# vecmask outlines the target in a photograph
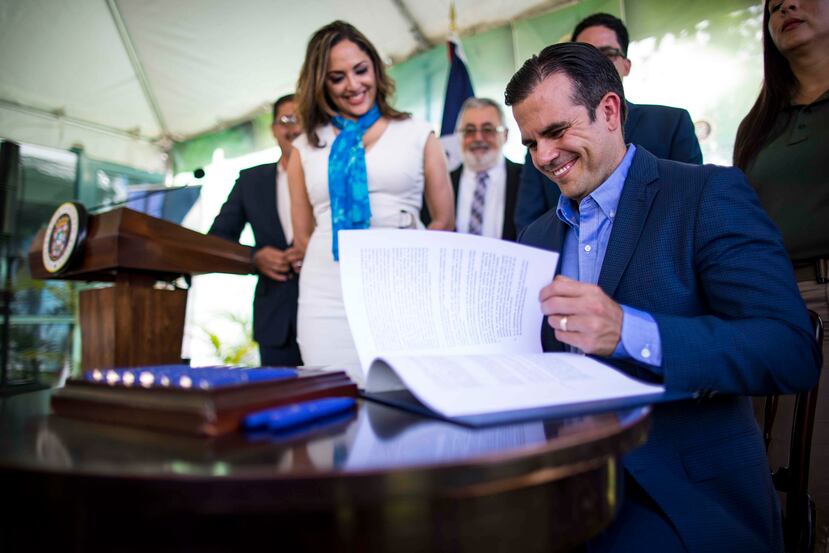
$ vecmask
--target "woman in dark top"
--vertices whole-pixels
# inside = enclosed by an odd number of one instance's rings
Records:
[[[780,227],[792,259],[796,265],[812,265],[814,260],[829,257],[829,131],[829,3],[825,0],[766,0],[763,30],[764,62],[765,79],[758,99],[739,127],[735,146],[734,163],[746,172],[772,218]]]
[[[735,144],[734,164],[745,171],[766,210],[782,231],[785,243],[794,265],[800,291],[808,307],[818,313],[829,324],[829,298],[827,287],[829,276],[829,0],[766,0],[763,25],[764,80],[759,97],[739,127]],[[818,551],[824,550],[829,522],[829,480],[824,471],[825,463],[815,462],[829,454],[829,387],[825,378],[819,396],[813,439],[813,457],[810,487],[817,504]],[[829,332],[823,344],[823,376],[829,364]],[[779,423],[777,427],[783,429],[787,426]]]

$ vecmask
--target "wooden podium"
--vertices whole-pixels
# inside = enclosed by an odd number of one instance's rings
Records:
[[[216,237],[205,235],[172,223],[126,208],[117,209],[89,217],[86,240],[82,254],[65,273],[57,275],[48,272],[43,265],[42,253],[45,228],[38,232],[29,251],[29,266],[33,278],[112,282],[113,286],[85,290],[79,293],[79,313],[82,341],[82,369],[139,366],[143,365],[180,363],[187,294],[187,290],[158,288],[155,284],[160,281],[170,282],[180,276],[213,272],[247,274],[251,272],[251,248]]]

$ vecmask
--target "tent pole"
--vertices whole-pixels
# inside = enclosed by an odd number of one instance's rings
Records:
[[[120,37],[140,85],[148,103],[164,136],[169,136],[170,133],[143,67],[135,49],[134,45],[120,11],[115,0],[106,0],[107,4]]]
[[[433,45],[426,37],[418,23],[413,16],[403,0],[391,0],[391,2],[397,9],[399,13],[408,24],[410,33],[418,44],[418,50],[426,50],[432,47]]]

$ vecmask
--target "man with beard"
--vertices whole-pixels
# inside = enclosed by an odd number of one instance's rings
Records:
[[[473,98],[465,100],[456,127],[456,134],[460,135],[463,164],[450,174],[456,200],[456,219],[457,231],[514,241],[517,236],[514,217],[519,185],[523,166],[503,157],[503,148],[507,137],[502,108],[490,98]],[[424,207],[422,217],[428,224],[428,215]]]
[[[279,98],[274,104],[271,131],[281,151],[281,157],[277,163],[266,164],[241,171],[235,185],[208,232],[232,241],[238,240],[246,224],[250,222],[255,240],[252,268],[259,276],[253,304],[253,337],[258,342],[262,366],[294,366],[303,364],[296,341],[297,279],[292,271],[292,264],[301,260],[303,256],[292,246],[293,236],[286,169],[292,150],[292,141],[301,133],[296,114],[294,95],[290,94]]]

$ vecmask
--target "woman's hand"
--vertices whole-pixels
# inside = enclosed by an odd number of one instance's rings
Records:
[[[305,254],[305,250],[300,248],[293,246],[285,251],[287,259],[291,267],[295,273],[299,273],[303,264]]]

